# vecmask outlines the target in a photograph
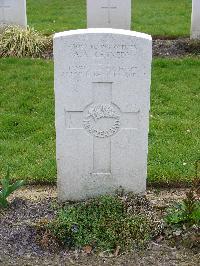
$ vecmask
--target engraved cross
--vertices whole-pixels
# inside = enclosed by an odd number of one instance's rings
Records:
[[[92,175],[95,177],[103,177],[108,178],[112,176],[112,165],[111,161],[112,151],[112,136],[119,130],[113,130],[113,135],[108,135],[102,137],[98,134],[107,131],[103,131],[93,130],[93,127],[90,133],[93,137],[93,170]],[[113,82],[94,82],[93,85],[93,97],[92,106],[106,105],[115,106],[118,108],[113,101],[112,90]],[[84,110],[73,110],[75,111],[65,109],[65,125],[67,129],[72,130],[84,130],[87,132],[84,126]],[[139,118],[138,117],[139,111],[134,112],[122,112],[119,108],[120,123],[116,125],[114,129],[124,130],[137,130]],[[101,128],[108,127],[109,118],[103,118],[105,119],[100,119],[102,123],[100,125]]]
[[[0,15],[0,21],[4,21],[5,19],[5,10],[6,8],[10,8],[10,7],[9,3],[7,3],[9,1],[6,1],[6,3],[5,2],[5,0],[0,0],[0,12],[1,10]]]
[[[104,6],[100,8],[105,9],[108,11],[108,24],[111,24],[111,10],[116,9],[117,9],[117,6],[112,6],[111,4],[111,0],[107,0],[108,3],[107,6]]]

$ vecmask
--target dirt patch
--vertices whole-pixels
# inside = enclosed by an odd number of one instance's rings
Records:
[[[39,186],[30,186],[15,192],[10,199],[12,203],[9,209],[0,213],[0,265],[163,265],[183,265],[194,266],[200,265],[200,256],[196,249],[196,253],[190,249],[186,249],[182,247],[177,248],[168,245],[166,241],[156,241],[151,243],[147,250],[131,252],[127,254],[121,254],[117,257],[104,253],[88,255],[81,251],[55,250],[54,252],[44,249],[38,244],[36,231],[33,225],[41,219],[52,219],[56,214],[56,207],[58,204],[56,197],[56,188],[48,186],[43,187]],[[185,195],[186,189],[157,190],[156,189],[147,191],[147,197],[153,205],[154,209],[162,209],[174,202],[180,201]]]
[[[187,56],[200,55],[200,40],[199,42],[197,41],[191,40],[188,38],[182,38],[184,39],[179,39],[167,40],[157,39],[153,40],[153,56],[158,57],[180,57]]]

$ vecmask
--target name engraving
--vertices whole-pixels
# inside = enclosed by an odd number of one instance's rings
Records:
[[[10,8],[11,6],[11,5],[10,1],[6,0],[8,1],[2,0],[0,0],[0,8]]]
[[[113,39],[113,44],[109,43],[105,40],[105,43],[101,44],[95,43],[97,44],[87,44],[80,42],[73,43],[69,45],[70,44],[66,44],[66,45],[71,51],[70,55],[74,58],[87,58],[92,56],[92,57],[100,59],[109,59],[113,58],[117,59],[121,59],[130,57],[132,54],[136,54],[137,50],[137,49],[136,45],[131,43],[129,44],[119,43],[115,43]]]
[[[111,137],[112,136],[117,133],[120,128],[120,116],[117,109],[114,105],[108,104],[96,104],[98,105],[94,105],[87,110],[86,115],[83,121],[83,126],[88,132],[96,137],[101,138]]]

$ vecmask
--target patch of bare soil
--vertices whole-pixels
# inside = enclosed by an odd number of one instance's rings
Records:
[[[58,204],[56,197],[56,187],[40,186],[30,186],[15,192],[10,199],[13,202],[8,210],[0,212],[0,265],[35,265],[98,265],[149,265],[172,266],[170,265],[195,266],[200,265],[200,253],[196,248],[195,250],[181,246],[177,247],[169,245],[167,241],[160,239],[151,242],[148,248],[142,251],[135,251],[124,254],[120,254],[117,256],[105,253],[96,254],[92,252],[88,254],[80,250],[71,251],[60,249],[51,250],[43,248],[38,242],[38,237],[34,226],[40,219],[51,219],[55,217]],[[159,211],[174,202],[180,201],[184,197],[187,190],[183,189],[158,190],[154,189],[147,192],[147,197],[155,209]]]
[[[153,40],[153,56],[158,57],[176,57],[191,56],[195,55],[199,56],[200,54],[200,41],[197,41],[191,40],[188,38],[179,38],[181,39],[165,40],[161,39],[157,39]]]

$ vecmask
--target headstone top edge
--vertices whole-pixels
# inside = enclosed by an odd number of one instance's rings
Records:
[[[88,29],[83,29],[73,30],[56,33],[54,35],[54,39],[70,36],[77,35],[92,34],[96,34],[100,33],[105,34],[112,34],[128,36],[145,39],[151,41],[152,41],[152,36],[145,33],[138,32],[134,31],[120,29],[106,28],[90,28]]]

